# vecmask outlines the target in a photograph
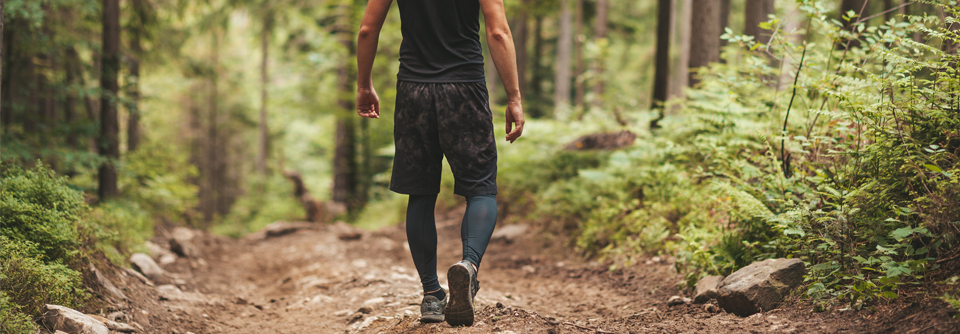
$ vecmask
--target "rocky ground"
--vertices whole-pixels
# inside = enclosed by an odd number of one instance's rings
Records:
[[[720,310],[714,302],[703,304],[680,303],[668,307],[670,297],[683,294],[676,287],[681,278],[673,269],[670,259],[654,258],[629,268],[612,271],[600,264],[578,261],[575,256],[548,242],[533,228],[513,238],[502,238],[492,241],[481,269],[477,321],[473,327],[453,328],[446,324],[422,324],[418,321],[421,290],[405,240],[402,224],[377,231],[361,231],[343,223],[324,225],[287,223],[237,240],[181,229],[160,232],[154,240],[154,260],[160,263],[160,273],[150,272],[150,278],[137,278],[134,272],[122,269],[102,270],[121,290],[122,298],[102,288],[106,301],[98,315],[154,333],[488,333],[684,333],[707,332],[750,333],[819,333],[823,332],[868,333],[894,332],[917,333],[960,333],[960,322],[949,317],[956,312],[940,300],[922,296],[856,311],[813,313],[811,306],[793,298],[776,309],[743,318]],[[445,285],[445,267],[460,259],[459,225],[462,208],[449,213],[438,222],[440,241],[440,282]]]

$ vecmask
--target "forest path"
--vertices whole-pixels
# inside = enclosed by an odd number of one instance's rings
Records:
[[[477,320],[473,327],[454,328],[447,324],[423,324],[419,323],[420,284],[408,250],[402,224],[375,231],[363,231],[341,223],[328,225],[309,225],[283,236],[267,237],[264,231],[236,240],[204,234],[199,236],[200,257],[179,260],[165,269],[186,281],[183,292],[196,298],[160,298],[164,309],[177,315],[181,334],[185,330],[207,333],[516,333],[680,333],[713,332],[744,333],[773,332],[780,333],[865,331],[862,326],[838,319],[831,321],[795,309],[774,311],[743,318],[722,312],[707,312],[702,305],[666,306],[666,299],[678,293],[676,285],[681,278],[668,263],[650,261],[627,270],[610,270],[597,264],[562,258],[560,252],[545,250],[543,239],[527,235],[510,242],[495,240],[489,246],[480,273],[481,289],[478,295]],[[459,230],[462,208],[438,218],[440,281],[446,287],[445,267],[460,260]],[[178,323],[167,323],[161,327],[177,329]]]

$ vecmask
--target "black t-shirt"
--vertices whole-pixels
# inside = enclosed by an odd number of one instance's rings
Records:
[[[484,81],[484,74],[482,48],[479,38],[479,20],[480,6],[478,0],[397,0],[401,18],[401,30],[403,38],[400,48],[400,67],[397,79],[405,81],[434,83],[441,82],[473,82]]]

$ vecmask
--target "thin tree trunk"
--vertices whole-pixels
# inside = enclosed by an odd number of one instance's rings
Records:
[[[9,132],[14,120],[13,113],[13,107],[14,101],[10,81],[13,74],[12,71],[16,68],[12,65],[18,60],[13,55],[12,42],[13,44],[13,35],[11,30],[8,29],[0,32],[0,39],[2,39],[2,43],[0,43],[0,60],[5,60],[0,62],[0,88],[7,87],[4,89],[0,89],[0,122],[2,122],[5,131]],[[2,9],[0,9],[0,29],[2,29],[3,21],[3,16]],[[2,103],[5,97],[6,103]],[[6,71],[3,70],[5,66]]]
[[[130,102],[129,106],[129,114],[127,126],[127,152],[133,152],[138,149],[141,137],[141,129],[140,122],[141,114],[139,106],[140,96],[140,89],[139,85],[140,75],[140,62],[143,52],[141,43],[141,39],[144,28],[144,17],[145,7],[144,0],[132,0],[136,24],[132,30],[130,45],[131,50],[133,54],[129,62],[130,81],[128,90]]]
[[[4,41],[4,14],[5,2],[4,0],[0,0],[0,64],[4,64],[3,59],[4,59],[3,55],[5,54]],[[2,86],[3,88],[2,82],[4,81],[3,74],[3,70],[2,65],[0,65],[0,92],[3,92]],[[0,105],[2,105],[2,94],[0,94]]]
[[[259,148],[256,166],[258,172],[262,175],[266,175],[267,171],[266,162],[268,154],[269,143],[267,119],[267,100],[268,72],[268,57],[269,35],[272,30],[273,20],[273,16],[268,14],[264,20],[261,41],[262,60],[261,65],[261,101],[259,129]]]
[[[355,106],[354,101],[350,98],[354,90],[352,84],[355,80],[355,71],[352,60],[355,59],[355,50],[352,30],[354,26],[352,20],[350,1],[344,1],[341,7],[342,13],[339,24],[340,28],[340,42],[347,52],[343,65],[338,72],[338,87],[340,91],[338,103],[341,109],[337,116],[334,161],[334,184],[332,195],[334,201],[343,203],[347,206],[349,211],[353,212],[359,208],[361,204],[357,199],[358,191],[356,145],[357,141],[354,110]]]
[[[885,10],[889,10],[893,8],[894,6],[894,1],[892,0],[884,0],[884,8]],[[885,14],[884,15],[884,20],[885,22],[890,20],[898,13],[895,11],[890,11]]]
[[[731,0],[720,0],[720,29],[719,29],[721,36],[729,24],[729,19],[731,8]],[[727,45],[727,41],[720,39],[720,46],[721,48]],[[725,62],[725,61],[721,59],[721,62]]]
[[[537,118],[544,116],[544,107],[546,99],[544,98],[542,86],[544,73],[542,61],[544,55],[543,22],[543,16],[536,16],[534,26],[534,39],[533,56],[529,64],[531,68],[532,76],[528,84],[529,90],[530,110],[530,117]]]
[[[608,9],[609,5],[608,0],[597,0],[596,5],[596,11],[594,33],[594,39],[598,40],[606,38],[608,21]],[[593,87],[593,105],[600,107],[603,105],[603,99],[602,97],[604,89],[603,75],[604,67],[602,61],[594,61],[593,69],[595,80]]]
[[[103,0],[101,74],[100,80],[101,94],[99,154],[108,160],[99,167],[99,198],[102,202],[118,195],[117,174],[115,163],[119,158],[119,132],[117,115],[118,77],[120,66],[120,45],[119,0]]]
[[[65,112],[65,120],[68,126],[68,131],[66,141],[68,147],[75,150],[78,146],[77,134],[75,130],[77,119],[76,105],[77,75],[83,75],[79,73],[79,58],[74,46],[69,46],[66,51],[66,64],[65,69],[67,90],[65,96],[64,106]]]
[[[213,71],[210,78],[210,91],[208,96],[207,133],[206,162],[205,164],[207,172],[204,177],[207,185],[206,202],[203,208],[205,228],[209,227],[214,218],[219,205],[219,175],[216,173],[219,162],[219,153],[222,149],[218,144],[219,129],[218,104],[219,46],[219,32],[215,30],[211,33],[212,43],[211,58],[210,60]]]
[[[753,36],[755,41],[764,44],[768,44],[771,38],[771,31],[760,28],[759,23],[769,21],[769,15],[774,13],[775,9],[774,4],[774,0],[746,0],[744,19],[744,35]]]
[[[692,71],[695,69],[706,66],[710,63],[719,61],[720,34],[720,15],[721,11],[719,2],[715,0],[692,0],[691,38],[690,57],[688,66],[691,70],[688,83],[691,87],[700,82],[697,74]]]
[[[575,21],[574,34],[575,70],[574,74],[575,96],[575,101],[574,103],[577,110],[583,109],[584,105],[585,86],[583,80],[584,67],[582,56],[582,50],[583,46],[582,40],[583,32],[583,10],[584,0],[576,0]]]
[[[690,21],[692,13],[692,0],[682,0],[682,8],[677,21],[680,25],[680,29],[678,45],[679,49],[676,70],[674,78],[671,83],[671,97],[680,98],[684,97],[683,87],[688,87],[689,77],[688,65],[689,61],[691,33],[691,26]]]
[[[669,85],[668,81],[670,66],[669,67],[670,44],[670,28],[672,21],[672,17],[674,0],[659,0],[657,9],[658,15],[657,22],[655,76],[654,79],[653,95],[651,109],[661,109],[660,119],[662,116],[662,105],[667,99]],[[656,127],[656,120],[651,125],[651,127]]]
[[[554,99],[555,110],[558,111],[557,116],[565,113],[569,109],[570,97],[570,83],[571,73],[570,64],[572,48],[572,20],[570,8],[570,0],[560,0],[561,8],[560,16],[556,68]]]
[[[518,78],[518,82],[521,93],[521,96],[527,96],[528,89],[527,74],[527,58],[528,60],[527,44],[529,32],[528,21],[529,16],[527,7],[530,0],[521,0],[521,8],[514,20],[514,25],[513,30],[517,62]]]

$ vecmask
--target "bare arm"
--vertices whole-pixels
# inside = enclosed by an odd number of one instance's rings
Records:
[[[358,67],[357,90],[357,111],[360,116],[368,118],[379,118],[380,112],[380,103],[372,82],[372,67],[375,59],[380,31],[393,0],[370,0],[367,5],[358,34],[357,47],[357,63]]]
[[[506,124],[507,140],[512,143],[523,133],[524,118],[521,100],[514,42],[505,14],[503,0],[479,0],[484,17],[487,41],[489,50],[508,97],[508,104],[506,112]],[[516,128],[512,129],[514,124]]]

